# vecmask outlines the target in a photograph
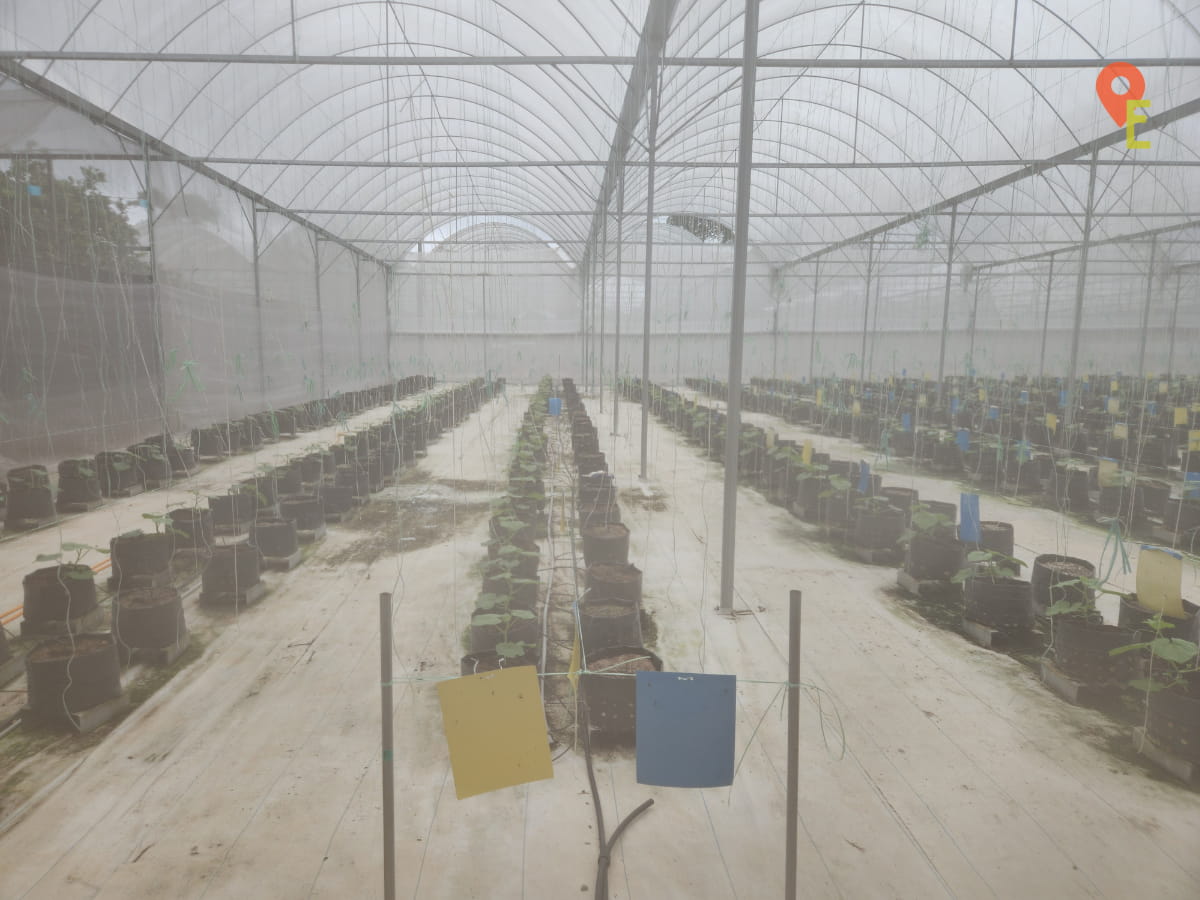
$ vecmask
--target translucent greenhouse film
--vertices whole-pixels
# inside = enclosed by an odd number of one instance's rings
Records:
[[[1200,717],[1153,745],[1162,695],[1200,698],[1200,300],[1200,3],[1193,0],[355,0],[0,0],[0,575],[12,598],[0,611],[0,736],[0,897],[59,897],[85,884],[94,896],[373,896],[395,860],[378,856],[380,765],[375,674],[332,663],[372,657],[374,636],[392,634],[395,710],[413,724],[394,756],[411,815],[383,851],[401,854],[400,893],[418,897],[761,897],[794,889],[797,861],[813,896],[1200,896]],[[577,680],[595,676],[583,623],[636,610],[617,673],[674,716],[682,708],[648,669],[743,679],[717,684],[697,718],[737,724],[736,771],[672,808],[668,790],[642,810],[643,749],[590,743],[607,725]],[[490,847],[480,824],[445,812],[469,756],[449,727],[487,718],[447,685],[478,644],[537,669],[507,709],[553,748],[556,780],[497,792],[479,808],[522,827]],[[123,706],[96,719],[70,708],[71,670],[51,693],[74,734],[66,770],[47,761],[53,728],[31,732],[42,640],[68,642],[70,665],[105,634],[120,657]],[[159,762],[178,745],[120,744],[157,711],[210,754],[153,786],[103,754]],[[119,619],[132,578],[138,590],[178,593],[178,629],[169,648],[122,644]],[[251,817],[216,802],[194,836],[168,799],[201,784],[217,793],[221,753],[262,755],[269,777],[238,769],[229,792]],[[247,698],[297,678],[273,707],[219,706],[211,750],[180,709],[184,666],[205,688]],[[1123,659],[1071,678],[1057,622],[1109,627]],[[620,849],[599,815],[591,846],[539,875],[530,860],[572,829],[590,829],[606,791],[631,830]],[[1035,598],[1019,624],[972,619],[970,589],[985,576]],[[797,683],[785,597],[804,580],[822,647]],[[149,797],[115,816],[92,800],[60,839],[48,835],[73,783],[100,794]],[[278,802],[281,831],[308,815],[277,793],[285,781],[321,812],[289,857],[258,814]],[[322,598],[282,621],[237,579],[245,545],[274,599]],[[595,554],[621,531],[642,570],[598,588]],[[171,543],[161,570],[139,573],[119,543],[133,532]],[[802,694],[805,747],[797,750],[776,707]],[[295,666],[328,629],[336,646],[307,682]],[[913,574],[921,541],[947,543],[936,577]],[[388,629],[350,597],[388,589]],[[948,650],[947,630],[997,650],[997,661]],[[271,762],[329,740],[301,776]],[[66,606],[35,614],[37,572]],[[220,555],[233,556],[231,589],[204,580]],[[1037,602],[1051,555],[1070,577]],[[974,790],[1000,825],[975,831]],[[796,798],[796,754],[814,774]],[[1063,726],[1046,687],[1072,702]],[[1053,758],[1076,731],[1096,740]],[[1044,881],[1023,869],[1046,850]],[[691,733],[647,718],[661,738]],[[589,600],[631,602],[589,615]],[[1087,827],[1050,822],[1059,807]],[[159,826],[171,862],[154,861]]]

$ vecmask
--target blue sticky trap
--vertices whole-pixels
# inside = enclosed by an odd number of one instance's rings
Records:
[[[1019,402],[1022,404],[1027,404],[1029,401],[1029,396],[1028,391],[1022,390],[1019,395]]]
[[[910,413],[901,413],[901,427],[903,431],[912,431],[912,419]]]
[[[561,414],[562,406],[562,399],[558,397],[550,397],[548,400],[548,414],[551,416],[558,416]]]
[[[1195,498],[1200,497],[1200,472],[1186,472],[1184,475],[1185,486],[1183,492],[1183,496],[1187,498]]]
[[[901,373],[902,377],[906,377],[907,373],[907,369],[903,368]]]
[[[959,537],[962,542],[977,543],[981,540],[979,494],[961,493],[960,498],[960,514]]]
[[[1018,452],[1017,459],[1019,463],[1029,462],[1032,458],[1032,444],[1027,440],[1022,440],[1017,442],[1017,450]]]
[[[872,391],[869,387],[864,389],[864,399],[870,399],[872,396]]]
[[[1002,371],[1000,374],[1000,380],[1002,383],[1005,379],[1005,373]]]
[[[888,390],[888,400],[889,404],[894,403],[895,401],[895,395],[894,391]]]
[[[990,406],[988,410],[988,419],[995,420],[999,418],[999,408],[996,406]]]
[[[706,788],[732,785],[734,772],[736,676],[664,672],[638,672],[636,676],[636,751],[637,781],[642,784],[672,787]]]
[[[969,451],[970,439],[970,431],[967,429],[959,429],[956,433],[956,442],[959,448],[965,453]]]
[[[950,399],[950,410],[952,414],[956,414],[958,411],[960,402],[958,396],[952,396]]]
[[[1059,396],[1058,405],[1061,407],[1065,407],[1067,403],[1067,391],[1064,389],[1059,391]]]
[[[860,460],[858,488],[859,493],[866,495],[870,494],[871,478],[871,474],[869,464],[864,460]]]
[[[1147,415],[1154,417],[1157,413],[1157,401],[1147,401]]]
[[[41,186],[32,184],[26,186],[28,195],[33,196],[41,196],[43,192]]]

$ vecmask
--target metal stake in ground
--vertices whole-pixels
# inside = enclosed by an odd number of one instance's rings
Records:
[[[787,693],[788,705],[788,728],[787,751],[788,755],[786,813],[785,900],[795,900],[797,893],[798,787],[800,642],[801,591],[793,589],[790,593],[789,628],[789,668]]]
[[[393,775],[393,727],[392,676],[392,628],[391,593],[381,593],[379,597],[380,607],[381,690],[383,806],[384,899],[395,900],[394,784]]]

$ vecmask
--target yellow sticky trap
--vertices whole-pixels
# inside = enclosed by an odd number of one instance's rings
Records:
[[[1193,402],[1191,405],[1191,412],[1200,412],[1200,402]]]
[[[1110,393],[1117,393],[1120,388],[1119,382],[1115,380],[1111,380],[1110,385]]]
[[[923,393],[918,396],[918,406],[923,407],[927,406],[927,395]]]
[[[823,404],[823,389],[819,388],[816,391],[816,402],[819,407]]]
[[[1051,413],[1047,413],[1045,417],[1045,424],[1047,428],[1051,433],[1055,433],[1057,428],[1058,420],[1057,414]]]
[[[860,415],[862,412],[861,401],[855,400],[852,405],[852,415]]]
[[[1181,594],[1182,572],[1182,556],[1166,549],[1143,545],[1138,559],[1136,577],[1137,604],[1145,609],[1175,618],[1184,618]]]
[[[1169,390],[1169,386],[1167,381],[1160,381],[1158,387],[1158,394],[1167,394]]]
[[[1102,458],[1098,460],[1098,473],[1097,471],[1098,482],[1101,487],[1111,487],[1120,485],[1119,470],[1117,460]]]
[[[806,465],[811,465],[813,453],[813,445],[811,440],[804,440],[802,447],[802,463]]]
[[[1177,426],[1189,424],[1189,415],[1187,407],[1176,407],[1174,410],[1174,417],[1173,424]]]
[[[1112,437],[1119,440],[1128,438],[1128,427],[1127,423],[1115,423],[1112,432]]]
[[[567,677],[573,692],[577,692],[578,688],[579,675],[581,667],[581,649],[579,628],[576,628],[571,656],[568,664]]]
[[[1120,402],[1119,398],[1109,396],[1107,403],[1107,409],[1108,413],[1114,415],[1119,413],[1120,409]]]
[[[438,683],[438,692],[457,796],[461,799],[512,786],[553,777],[544,713],[539,693],[536,670],[532,665],[477,674]]]
[[[979,399],[981,403],[986,403],[987,399],[987,394],[986,389],[981,387],[979,390]]]
[[[1200,429],[1191,429],[1189,432],[1189,437],[1188,446],[1189,452],[1195,452],[1200,451]]]

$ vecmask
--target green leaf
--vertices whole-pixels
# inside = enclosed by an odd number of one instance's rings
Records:
[[[478,598],[476,604],[477,608],[484,609],[493,609],[497,607],[506,607],[510,599],[506,596],[492,593],[482,593]]]
[[[514,658],[522,656],[527,648],[525,642],[501,642],[496,645],[495,649],[498,655],[505,658]]]
[[[1200,649],[1195,643],[1180,639],[1165,637],[1159,637],[1150,642],[1150,650],[1154,656],[1179,665],[1185,665],[1195,659]]]
[[[1090,605],[1085,603],[1066,600],[1058,600],[1047,609],[1045,614],[1049,617],[1084,611],[1090,609]]]
[[[1129,685],[1136,690],[1151,693],[1163,690],[1167,686],[1155,680],[1143,678],[1130,680]]]
[[[478,627],[495,626],[502,624],[503,620],[502,616],[492,613],[478,614],[472,618],[471,624]]]
[[[1138,651],[1149,648],[1150,642],[1139,642],[1114,648],[1109,651],[1109,656],[1118,656],[1129,652]]]
[[[39,562],[61,560],[62,553],[55,553],[53,554],[39,554],[35,557],[35,561]]]
[[[510,614],[513,619],[531,620],[536,619],[535,613],[525,610],[516,609],[511,611]]]
[[[992,561],[992,555],[990,551],[982,550],[976,550],[968,553],[967,557],[967,561],[972,563],[987,562]]]

